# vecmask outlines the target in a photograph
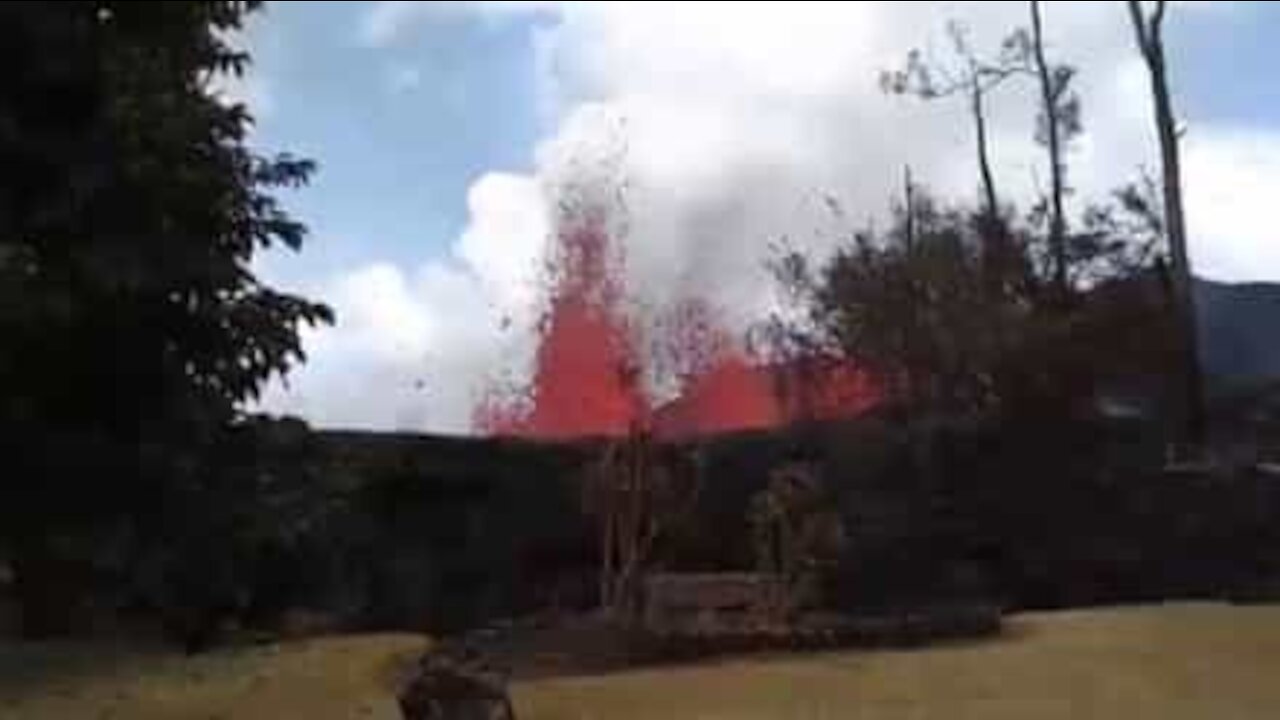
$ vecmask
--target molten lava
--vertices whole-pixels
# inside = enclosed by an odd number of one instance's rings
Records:
[[[613,256],[603,220],[591,218],[561,229],[553,259],[549,301],[541,324],[531,383],[514,401],[487,397],[476,407],[474,423],[483,433],[559,440],[590,436],[619,436],[636,427],[648,428],[661,437],[673,439],[727,431],[776,427],[804,420],[826,420],[855,416],[877,403],[880,395],[868,376],[850,363],[807,359],[771,364],[756,363],[733,339],[720,318],[700,299],[684,300],[658,331],[657,352],[642,356],[631,325],[622,311],[621,265]],[[643,380],[656,361],[679,382],[679,396],[657,408]]]
[[[619,307],[621,294],[616,272],[610,266],[610,247],[602,219],[591,217],[560,233],[553,261],[549,305],[541,323],[532,381],[526,403],[486,399],[477,410],[476,425],[484,432],[554,439],[625,434],[631,427],[647,423],[648,403],[640,382],[640,366],[631,333]]]
[[[702,375],[690,378],[683,384],[680,396],[655,411],[654,428],[657,435],[664,438],[676,438],[736,430],[764,428],[781,425],[786,422],[768,372],[758,366],[754,366],[736,352],[725,356]]]

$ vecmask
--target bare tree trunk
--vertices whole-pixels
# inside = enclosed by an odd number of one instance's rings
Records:
[[[905,166],[904,171],[904,247],[907,271],[904,281],[907,301],[908,332],[903,336],[903,351],[907,358],[914,358],[917,322],[919,307],[918,285],[915,274],[916,268],[916,216],[917,212],[914,187],[910,166]],[[908,423],[912,422],[920,397],[918,384],[909,369],[905,381],[906,417]],[[907,362],[904,368],[910,368],[912,362]]]
[[[1208,428],[1203,393],[1203,377],[1199,354],[1198,331],[1182,201],[1178,136],[1169,92],[1161,32],[1166,3],[1162,0],[1158,2],[1152,15],[1146,19],[1139,0],[1129,0],[1128,5],[1137,43],[1148,69],[1151,83],[1154,112],[1161,150],[1165,224],[1170,246],[1174,311],[1178,314],[1179,342],[1183,365],[1183,408],[1187,444],[1202,445]]]
[[[990,164],[983,101],[983,91],[975,74],[971,90],[971,110],[975,125],[977,158],[979,167],[984,198],[985,211],[988,220],[994,228],[999,221],[999,208],[993,175]]]
[[[601,568],[599,581],[600,603],[602,607],[608,608],[612,606],[613,600],[615,540],[616,531],[613,514],[609,512],[602,520],[603,524],[601,548]]]
[[[1038,0],[1031,0],[1029,4],[1031,13],[1033,50],[1040,85],[1042,109],[1045,118],[1051,182],[1049,242],[1053,263],[1054,289],[1060,302],[1068,297],[1068,282],[1065,221],[1063,209],[1064,186],[1056,95],[1050,70],[1044,51],[1040,4]]]
[[[910,166],[906,165],[904,169],[904,209],[905,221],[904,230],[905,250],[909,257],[914,254],[915,240],[915,213],[914,188]]]
[[[979,76],[975,69],[971,89],[971,110],[974,120],[977,156],[984,199],[984,207],[981,226],[981,269],[983,285],[989,300],[996,300],[1002,296],[1006,261],[1008,256],[1008,237],[1004,223],[1000,215],[999,202],[989,156],[984,100],[984,92],[980,84]]]

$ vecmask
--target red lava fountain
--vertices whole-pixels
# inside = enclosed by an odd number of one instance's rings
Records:
[[[719,317],[700,298],[683,301],[659,329],[654,353],[640,353],[633,326],[622,312],[621,264],[612,252],[604,221],[596,217],[562,227],[552,259],[548,305],[540,325],[531,383],[513,400],[486,399],[477,406],[474,421],[479,432],[557,440],[594,436],[619,436],[636,427],[648,428],[659,436],[672,439],[737,430],[776,427],[804,420],[821,420],[855,416],[875,404],[880,396],[866,374],[847,362],[820,362],[810,359],[768,364],[756,362],[736,343]],[[655,362],[679,384],[678,396],[658,406],[644,383]]]
[[[754,359],[739,346],[725,329],[725,324],[704,301],[693,299],[681,303],[663,337],[682,388],[677,398],[659,407],[653,415],[653,430],[661,437],[676,438],[741,430],[777,427],[803,421],[848,418],[867,410],[879,400],[879,394],[867,375],[849,362],[809,357],[765,364]]]
[[[609,243],[602,222],[590,221],[562,235],[555,271],[559,274],[544,323],[535,362],[532,403],[527,432],[541,437],[562,438],[589,435],[614,435],[626,433],[631,426],[644,421],[647,404],[640,382],[640,366],[628,327],[619,310],[620,288],[609,266]]]
[[[561,231],[553,259],[549,305],[541,321],[533,377],[524,403],[506,405],[490,400],[480,406],[476,423],[481,431],[553,439],[625,434],[631,427],[647,423],[648,404],[641,382],[641,367],[628,324],[620,311],[621,289],[611,262],[610,246],[603,221],[593,217]]]
[[[653,421],[655,433],[665,437],[675,437],[778,425],[784,422],[769,374],[751,363],[725,328],[726,324],[707,302],[699,298],[689,298],[680,302],[659,330],[659,355],[669,365],[667,369],[679,382],[680,394],[674,399],[657,407]]]

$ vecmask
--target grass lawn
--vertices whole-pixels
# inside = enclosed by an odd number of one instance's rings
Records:
[[[566,720],[814,718],[872,718],[925,720],[1077,718],[1233,720],[1280,717],[1280,607],[1184,604],[1013,616],[1005,637],[977,643],[911,651],[850,652],[775,658],[750,658],[696,666],[523,682],[513,688],[519,720]],[[424,647],[424,639],[406,634],[310,640],[274,648],[230,650],[190,659],[164,654],[117,654],[58,646],[0,646],[0,718],[31,720],[121,718],[144,720],[397,719],[391,685],[397,663]]]

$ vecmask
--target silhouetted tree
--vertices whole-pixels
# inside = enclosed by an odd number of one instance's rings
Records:
[[[919,50],[909,50],[904,67],[880,73],[881,90],[896,95],[910,94],[926,100],[960,96],[966,100],[974,127],[976,157],[981,181],[984,209],[988,222],[996,224],[1000,217],[1000,205],[990,158],[986,102],[988,94],[1012,76],[1027,69],[1023,46],[1006,41],[998,55],[990,60],[981,57],[970,47],[966,28],[956,20],[946,24],[955,60],[947,64],[927,62]]]
[[[881,72],[881,88],[894,95],[911,94],[926,100],[957,96],[966,99],[974,129],[975,147],[982,199],[981,210],[975,217],[980,240],[982,291],[994,301],[1007,292],[1009,275],[1018,252],[1002,212],[990,156],[987,102],[988,95],[1012,77],[1030,72],[1029,45],[1023,31],[1017,31],[1006,37],[994,58],[982,58],[971,48],[966,27],[954,19],[947,24],[947,32],[951,40],[953,59],[949,62],[936,63],[926,62],[919,50],[911,50],[902,69]]]
[[[1068,308],[1040,289],[1052,267],[1036,264],[1029,229],[1009,224],[1010,249],[1014,250],[1005,293],[987,293],[980,248],[985,241],[972,213],[943,208],[922,189],[912,186],[907,205],[895,208],[892,222],[883,233],[857,232],[825,262],[813,267],[805,256],[790,252],[774,264],[774,274],[803,312],[797,317],[776,318],[769,334],[806,351],[853,360],[872,372],[886,394],[907,416],[995,414],[1060,418],[1091,399],[1104,379],[1159,370],[1162,303],[1142,288],[1158,287],[1149,200],[1137,188],[1127,188],[1110,204],[1089,206],[1080,231],[1072,236],[1068,278],[1086,289]]]
[[[255,252],[277,244],[299,249],[306,229],[281,208],[271,191],[305,183],[314,163],[286,155],[262,157],[245,143],[251,119],[246,107],[217,96],[217,79],[242,75],[250,58],[227,41],[259,3],[245,2],[15,2],[0,6],[0,63],[7,71],[0,89],[0,433],[8,445],[0,488],[0,547],[11,556],[27,631],[38,635],[67,629],[68,604],[77,594],[67,562],[87,535],[126,517],[157,518],[185,486],[211,481],[201,455],[268,378],[302,359],[299,325],[332,321],[328,307],[266,287],[249,266]]]
[[[913,186],[908,207],[895,207],[893,223],[882,236],[869,231],[856,232],[826,263],[813,268],[802,255],[793,253],[775,266],[775,274],[807,310],[800,334],[809,333],[804,343],[824,353],[853,359],[875,374],[888,395],[909,407],[962,411],[984,406],[990,394],[986,375],[979,368],[994,336],[987,324],[993,317],[980,309],[986,300],[983,285],[981,238],[965,215],[940,208],[928,194]]]
[[[1071,138],[1080,132],[1079,99],[1068,87],[1076,71],[1068,65],[1050,65],[1045,53],[1040,1],[1032,0],[1029,4],[1031,17],[1031,32],[1028,50],[1021,53],[1033,57],[1040,93],[1040,108],[1037,120],[1037,141],[1046,147],[1049,162],[1051,187],[1048,200],[1049,210],[1049,246],[1053,264],[1053,288],[1060,301],[1065,300],[1069,292],[1069,267],[1067,230],[1063,204],[1066,191],[1064,151]],[[1026,38],[1025,33],[1014,37]]]
[[[1153,3],[1154,7],[1148,11],[1139,0],[1128,0],[1127,5],[1136,43],[1148,71],[1151,85],[1153,108],[1162,161],[1163,211],[1171,262],[1171,281],[1183,371],[1182,407],[1186,442],[1194,446],[1204,442],[1206,430],[1205,404],[1203,392],[1203,376],[1198,348],[1198,334],[1182,198],[1179,150],[1179,135],[1169,90],[1167,67],[1164,54],[1163,25],[1168,4],[1162,0]]]

